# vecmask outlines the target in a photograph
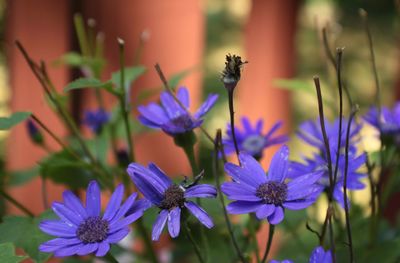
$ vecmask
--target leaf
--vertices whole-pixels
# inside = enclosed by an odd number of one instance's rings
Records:
[[[39,174],[39,170],[38,167],[33,167],[33,168],[25,170],[15,171],[9,173],[9,177],[8,182],[7,182],[9,186],[18,186],[27,183]]]
[[[13,244],[11,243],[2,243],[4,244],[0,244],[0,262],[14,263],[18,263],[22,261],[27,258],[29,257],[25,256],[19,256],[15,255],[15,248]]]
[[[50,239],[50,236],[44,233],[39,229],[38,224],[44,219],[54,218],[54,214],[50,211],[46,211],[38,217],[34,218],[25,217],[21,216],[6,216],[4,219],[2,224],[0,224],[0,243],[13,242],[15,246],[24,250],[26,254],[28,254],[33,261],[38,262],[45,262],[50,256],[50,254],[41,252],[38,249],[39,245],[44,242]],[[0,260],[0,262],[7,262],[9,261],[4,261]]]
[[[55,62],[58,64],[64,64],[76,67],[81,66],[84,64],[84,58],[79,53],[75,52],[69,52],[65,54],[60,58],[60,59]]]
[[[127,93],[129,88],[134,81],[139,77],[146,72],[146,68],[143,66],[137,66],[133,67],[129,67],[124,69],[124,76],[125,80],[124,81],[124,87]],[[112,77],[111,81],[113,82],[115,86],[120,87],[121,81],[121,71],[117,71],[113,73],[112,72]]]
[[[40,174],[46,178],[50,179],[54,182],[60,184],[65,184],[69,186],[72,190],[82,189],[86,188],[89,182],[94,179],[94,175],[89,164],[77,160],[66,151],[62,151],[55,154],[51,155],[40,163]]]
[[[0,117],[0,130],[7,130],[20,123],[24,121],[30,117],[32,113],[30,112],[15,112],[9,117]]]
[[[112,89],[112,85],[111,81],[103,82],[95,78],[79,78],[70,83],[65,87],[64,92],[66,92],[77,89],[92,88],[102,88],[113,93]]]
[[[312,84],[309,83],[311,82],[295,79],[278,79],[274,81],[274,85],[278,86],[280,88],[286,89],[294,91],[303,91],[314,94],[314,88]]]

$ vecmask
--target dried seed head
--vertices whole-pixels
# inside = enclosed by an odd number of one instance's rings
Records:
[[[228,54],[226,57],[225,67],[222,73],[221,78],[221,79],[225,86],[228,90],[233,90],[236,86],[241,77],[241,70],[244,64],[249,63],[246,61],[243,62],[240,56],[239,56]]]

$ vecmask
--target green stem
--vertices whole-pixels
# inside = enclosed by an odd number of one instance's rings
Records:
[[[109,252],[103,257],[105,258],[107,262],[114,263],[118,263],[118,259],[117,261],[116,258]]]
[[[205,260],[204,260],[199,247],[193,237],[191,233],[191,231],[187,223],[187,221],[184,222],[184,228],[185,226],[186,233],[189,239],[192,244],[196,254],[199,260],[199,262],[204,263],[205,263]]]
[[[27,208],[11,196],[5,192],[4,191],[3,189],[0,189],[0,195],[2,196],[8,201],[14,205],[27,215],[31,217],[34,217],[34,214]]]
[[[141,217],[138,221],[137,219],[138,232],[139,231],[143,239],[146,250],[150,258],[151,262],[156,263],[158,263],[157,255],[156,252],[153,247],[152,244],[151,240],[148,234],[144,225],[143,220]]]
[[[274,225],[270,224],[268,239],[265,251],[262,259],[261,262],[264,263],[266,262],[270,249],[272,244],[273,238],[275,227]]]
[[[257,262],[260,263],[261,261],[259,253],[258,241],[257,240],[256,234],[256,230],[255,226],[256,224],[255,220],[257,220],[254,216],[253,214],[249,214],[249,233],[254,245],[254,251],[256,255]]]

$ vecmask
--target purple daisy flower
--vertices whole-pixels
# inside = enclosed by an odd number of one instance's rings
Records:
[[[364,115],[363,119],[370,124],[380,131],[381,135],[398,135],[400,132],[400,102],[397,102],[391,110],[387,107],[381,107],[380,118],[379,116],[378,107],[371,107],[369,111]]]
[[[263,134],[263,120],[259,119],[253,127],[247,117],[242,117],[241,122],[242,122],[243,130],[239,129],[239,127],[235,127],[235,132],[236,138],[238,145],[239,151],[248,153],[257,159],[261,159],[263,154],[263,150],[269,146],[283,143],[288,140],[287,136],[282,135],[280,136],[273,136],[276,131],[282,126],[282,122],[278,122],[274,124],[270,130],[265,134]],[[228,123],[227,127],[226,136],[223,140],[224,148],[226,154],[230,154],[235,152],[235,148],[230,125]]]
[[[332,261],[332,255],[330,250],[325,251],[321,246],[319,246],[315,248],[312,253],[309,260],[309,263],[331,263]]]
[[[100,133],[103,127],[106,123],[110,121],[111,116],[109,112],[108,112],[103,109],[96,109],[98,110],[89,111],[85,111],[83,121],[84,124],[89,127],[92,132],[98,134]]]
[[[321,186],[314,184],[321,176],[321,172],[309,173],[288,182],[287,179],[289,160],[289,149],[285,144],[272,158],[268,175],[266,175],[260,164],[251,156],[245,153],[240,153],[239,157],[242,167],[231,163],[225,163],[225,171],[232,177],[233,181],[222,184],[221,190],[229,199],[234,201],[227,206],[228,212],[232,214],[243,214],[255,212],[257,219],[267,219],[269,223],[274,225],[280,223],[284,217],[284,209],[298,210],[306,208],[315,202],[315,194],[321,191]]]
[[[323,174],[317,182],[321,187],[321,192],[330,187],[328,161],[322,133],[320,126],[317,122],[308,121],[300,125],[301,129],[298,133],[299,137],[311,145],[317,148],[318,152],[313,154],[312,158],[303,157],[303,162],[290,162],[289,177],[296,178],[304,174],[319,171]],[[365,185],[360,180],[367,175],[358,171],[366,163],[366,154],[357,155],[356,150],[356,144],[358,141],[357,135],[362,125],[356,125],[350,128],[349,162],[347,178],[347,190],[357,190],[364,189]],[[334,199],[344,208],[343,183],[344,185],[345,155],[344,151],[346,135],[344,131],[347,130],[348,121],[343,121],[342,131],[342,139],[337,170],[337,178],[333,194]],[[339,125],[337,120],[332,124],[326,121],[326,130],[329,141],[330,151],[332,166],[332,172],[334,172],[337,159],[337,146]]]
[[[103,216],[100,215],[101,204],[100,203],[100,189],[96,181],[91,181],[87,189],[86,200],[86,207],[84,207],[78,198],[70,191],[65,191],[63,194],[64,203],[54,202],[52,206],[53,211],[58,215],[59,220],[45,220],[40,223],[39,228],[44,232],[50,235],[57,236],[57,238],[48,241],[40,245],[39,250],[43,252],[52,253],[57,257],[65,257],[75,255],[86,255],[92,253],[99,257],[103,256],[110,250],[110,244],[117,243],[130,233],[128,226],[143,215],[143,211],[139,210],[125,217],[125,215],[129,208],[134,204],[137,194],[135,193],[128,197],[122,206],[120,207],[124,192],[124,185],[119,185],[112,195]]]
[[[203,121],[202,117],[210,110],[218,99],[218,95],[214,94],[210,94],[206,100],[196,112],[192,115],[188,114],[189,102],[189,95],[188,90],[184,87],[180,87],[177,92],[177,97],[182,104],[186,107],[186,110],[181,107],[174,99],[170,93],[166,91],[162,92],[160,96],[161,104],[151,103],[146,106],[139,106],[137,110],[141,113],[138,118],[142,124],[151,128],[161,129],[168,134],[172,136],[188,132],[201,125]]]
[[[268,262],[271,263],[295,263],[291,260],[281,260],[283,261],[276,260],[272,260]]]
[[[168,224],[168,229],[170,236],[174,238],[179,235],[180,229],[181,210],[187,208],[202,224],[208,228],[212,228],[214,225],[212,220],[206,212],[194,202],[188,200],[188,198],[215,198],[217,194],[215,187],[207,184],[202,184],[190,186],[186,186],[174,184],[170,178],[158,167],[154,163],[149,163],[148,168],[136,163],[131,163],[128,167],[127,171],[136,186],[145,198],[138,206],[140,206],[140,210],[144,210],[152,206],[158,206],[161,210],[153,226],[152,235],[152,240],[157,241],[166,223]]]

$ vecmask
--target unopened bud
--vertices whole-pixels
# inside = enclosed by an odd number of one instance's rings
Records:
[[[43,135],[42,134],[34,122],[30,119],[29,119],[26,124],[27,129],[29,136],[33,143],[40,145],[42,145],[44,141]]]
[[[235,88],[241,77],[241,70],[244,64],[249,63],[246,61],[243,62],[240,56],[239,56],[228,54],[226,57],[225,67],[222,73],[221,79],[224,84],[225,88],[231,91]]]

